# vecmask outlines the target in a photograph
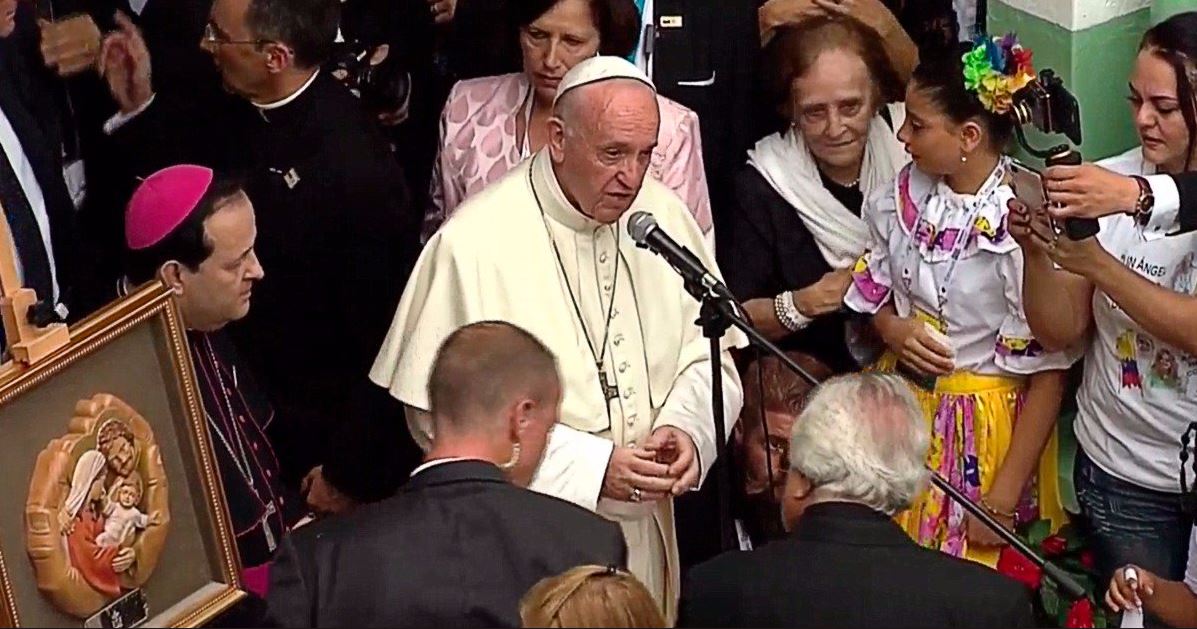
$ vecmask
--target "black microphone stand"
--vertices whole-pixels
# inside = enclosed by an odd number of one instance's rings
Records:
[[[743,308],[736,302],[720,295],[683,275],[687,291],[701,302],[699,324],[702,328],[704,336],[710,340],[713,393],[713,419],[715,423],[716,447],[720,452],[726,448],[722,384],[721,338],[732,325],[743,332],[753,344],[765,350],[780,360],[787,368],[814,386],[819,386],[819,380],[800,366],[753,327],[739,314]],[[934,470],[929,470],[931,482],[1006,542],[1042,569],[1045,574],[1059,586],[1062,593],[1076,600],[1086,596],[1085,590],[1075,579],[1033,549],[1015,533],[1000,523],[986,510],[966,496]],[[722,473],[717,475],[720,533],[723,550],[729,550],[732,538],[728,505],[731,488],[731,466],[724,464]]]

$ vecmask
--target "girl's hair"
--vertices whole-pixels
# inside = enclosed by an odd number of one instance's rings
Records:
[[[1191,11],[1175,15],[1151,28],[1145,33],[1139,49],[1148,51],[1169,64],[1175,73],[1179,106],[1188,131],[1188,138],[1184,170],[1190,169],[1197,136],[1197,12]]]
[[[662,628],[667,626],[659,608],[650,593],[635,577],[617,568],[590,565],[574,568],[560,575],[540,580],[523,598],[519,606],[523,627],[579,627]]]
[[[985,130],[991,147],[998,151],[1003,150],[1011,140],[1014,130],[1014,119],[1007,113],[994,113],[983,104],[979,96],[965,86],[965,65],[963,57],[975,48],[972,43],[962,43],[956,49],[943,54],[923,58],[914,71],[911,79],[917,88],[928,94],[945,115],[957,125],[975,119]]]
[[[791,88],[793,81],[805,75],[822,53],[833,50],[848,50],[859,56],[869,71],[871,80],[879,99],[878,104],[903,100],[903,86],[877,34],[854,19],[818,17],[778,29],[764,49],[761,73],[761,80],[766,96],[779,114],[785,117],[785,127],[790,123]]]
[[[639,42],[641,21],[639,12],[633,0],[587,0],[595,27],[599,33],[600,42],[599,54],[626,57],[634,52]],[[509,3],[508,17],[516,32],[526,27],[560,3],[563,0],[520,0]]]

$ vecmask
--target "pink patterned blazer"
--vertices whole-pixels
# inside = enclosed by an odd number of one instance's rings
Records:
[[[431,203],[424,220],[423,237],[425,242],[466,198],[498,179],[525,158],[517,132],[517,120],[531,88],[523,72],[457,82],[450,94],[440,120],[440,146],[431,181]],[[675,192],[687,205],[709,241],[713,242],[710,202],[701,149],[698,117],[696,113],[669,99],[658,96],[661,119],[658,144],[652,156],[649,173]]]

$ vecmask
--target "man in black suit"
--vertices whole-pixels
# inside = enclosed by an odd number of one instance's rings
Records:
[[[0,182],[0,197],[12,236],[23,284],[37,291],[39,316],[69,320],[81,318],[96,302],[97,287],[83,279],[91,261],[81,244],[75,220],[75,208],[64,178],[61,121],[54,92],[54,79],[46,70],[37,51],[38,32],[32,5],[11,0],[0,1]]]
[[[1033,624],[1029,590],[983,566],[917,546],[892,519],[892,514],[907,508],[926,485],[925,457],[930,436],[921,412],[905,381],[893,375],[857,374],[832,379],[818,389],[795,424],[790,445],[790,465],[781,512],[791,536],[755,551],[727,553],[693,569],[682,590],[680,626],[862,627],[873,626],[948,627],[1021,627]]]
[[[272,619],[285,627],[519,626],[518,601],[540,579],[586,564],[624,566],[627,546],[617,525],[570,503],[523,489],[532,479],[559,411],[561,387],[554,357],[535,337],[507,323],[484,322],[466,326],[451,334],[439,351],[430,376],[429,390],[435,437],[425,462],[396,496],[346,515],[312,524],[285,538],[273,567],[268,603]]]

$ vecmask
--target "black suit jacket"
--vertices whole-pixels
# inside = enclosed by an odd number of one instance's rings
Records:
[[[71,320],[80,318],[96,305],[96,282],[88,282],[85,272],[93,259],[83,246],[76,223],[75,208],[66,186],[63,173],[61,114],[56,90],[62,86],[44,68],[38,50],[39,35],[32,6],[26,3],[18,3],[17,27],[9,37],[0,39],[0,107],[10,122],[28,160],[43,194],[50,227],[57,278],[64,303],[71,308]],[[38,295],[45,300],[49,295]]]
[[[654,0],[653,78],[660,94],[676,101],[695,111],[699,117],[704,161],[711,198],[717,238],[723,243],[722,231],[728,216],[735,211],[733,203],[732,174],[745,162],[747,149],[765,133],[769,119],[755,89],[760,55],[760,43],[757,10],[760,0]]]
[[[1192,171],[1173,177],[1177,184],[1180,194],[1180,207],[1179,218],[1182,232],[1189,232],[1197,230],[1197,171]]]
[[[891,519],[860,504],[824,503],[809,507],[792,536],[752,552],[730,552],[692,569],[683,591],[679,626],[762,627],[1025,627],[1033,624],[1029,591],[1022,585],[980,565],[917,546]]]
[[[575,505],[508,484],[494,465],[474,460],[444,463],[420,472],[395,496],[342,518],[323,521],[300,529],[284,539],[272,570],[268,603],[272,620],[284,627],[519,626],[518,601],[538,581],[583,564],[624,566],[627,550],[619,526]]]

